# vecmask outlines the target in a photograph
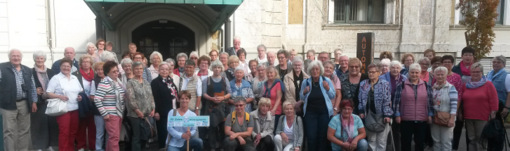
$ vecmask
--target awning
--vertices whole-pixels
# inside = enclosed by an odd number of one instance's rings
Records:
[[[84,0],[85,2],[98,19],[100,19],[105,27],[109,30],[115,30],[117,27],[118,18],[124,13],[129,13],[130,8],[134,8],[134,5],[150,6],[159,5],[172,5],[178,7],[182,7],[184,11],[189,10],[189,13],[194,13],[201,18],[207,23],[211,32],[217,31],[223,24],[234,12],[243,1],[244,0]]]

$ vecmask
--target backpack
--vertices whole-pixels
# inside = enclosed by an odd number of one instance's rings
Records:
[[[236,111],[232,112],[232,124],[234,124],[236,119],[236,112],[234,112]],[[245,113],[245,121],[248,122],[249,122],[250,118],[250,114],[246,112]]]

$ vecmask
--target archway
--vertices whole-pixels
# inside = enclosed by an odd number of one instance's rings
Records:
[[[148,57],[154,51],[159,51],[163,56],[163,60],[167,58],[175,58],[176,55],[181,52],[188,54],[193,50],[195,50],[195,34],[192,30],[185,26],[179,23],[167,20],[163,19],[159,20],[148,22],[136,28],[132,33],[132,39],[134,43],[138,46],[138,51],[144,53]]]

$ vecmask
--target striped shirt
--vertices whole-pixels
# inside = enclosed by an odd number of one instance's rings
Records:
[[[111,115],[122,117],[124,108],[124,100],[125,90],[122,84],[118,78],[116,83],[111,78],[107,76],[99,83],[96,91],[95,94],[94,100],[95,104],[99,111],[102,116]]]

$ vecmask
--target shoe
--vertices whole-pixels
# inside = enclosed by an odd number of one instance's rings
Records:
[[[77,150],[79,151],[85,151],[85,149],[83,148],[79,149]]]

